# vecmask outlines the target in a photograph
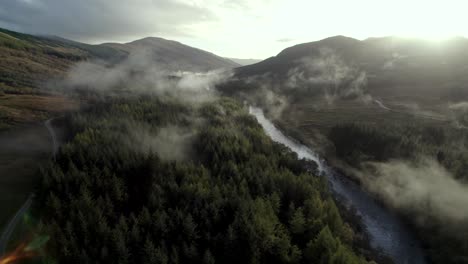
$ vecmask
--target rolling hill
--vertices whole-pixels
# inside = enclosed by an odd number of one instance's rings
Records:
[[[130,53],[138,51],[145,51],[153,62],[166,70],[175,71],[181,71],[204,72],[224,68],[232,68],[240,66],[239,64],[206,51],[194,48],[175,41],[163,39],[164,38],[148,37],[125,44],[111,43],[103,44],[100,46],[112,48],[124,52]]]
[[[239,92],[255,103],[271,110],[274,116],[286,126],[309,136],[315,135],[317,131],[324,132],[338,124],[359,122],[371,125],[396,124],[413,124],[462,127],[466,126],[464,102],[468,101],[468,40],[459,37],[438,41],[392,37],[370,38],[362,41],[342,36],[337,36],[314,42],[301,44],[285,49],[277,55],[261,62],[236,69],[236,79],[222,88],[230,94]]]
[[[446,200],[441,196],[446,182],[454,182],[466,192],[468,160],[467,130],[468,108],[468,40],[463,38],[453,38],[441,41],[428,41],[391,37],[360,40],[339,36],[287,48],[276,56],[259,63],[237,69],[236,79],[222,88],[230,93],[239,94],[244,99],[267,110],[270,118],[289,135],[314,148],[325,157],[329,163],[357,181],[381,202],[392,209],[411,225],[427,254],[428,263],[467,263],[466,235],[459,235],[461,226],[466,226],[466,217],[453,220],[450,214],[435,214],[434,203]],[[415,194],[427,184],[435,186],[433,190],[423,195]],[[403,166],[414,168],[414,171],[400,170]],[[442,208],[453,207],[454,201],[445,204]],[[448,193],[452,194],[457,187],[450,187]],[[452,225],[457,227],[451,232],[447,227]],[[429,175],[434,175],[441,181],[436,181]],[[376,182],[383,183],[377,187]]]
[[[32,89],[40,87],[46,82],[54,78],[63,76],[70,66],[79,61],[88,60],[100,60],[110,64],[118,63],[127,58],[132,52],[144,50],[148,51],[154,63],[163,68],[175,71],[208,71],[223,68],[232,68],[240,65],[205,51],[176,42],[159,38],[146,38],[125,44],[111,43],[96,45],[91,45],[61,38],[54,36],[35,36],[14,32],[0,28],[0,54],[2,58],[0,62],[0,90],[6,93],[34,93]]]
[[[159,38],[146,38],[125,44],[111,43],[96,45],[91,45],[70,40],[55,36],[36,36],[15,32],[0,28],[0,80],[0,130],[9,127],[14,124],[28,122],[45,118],[52,108],[56,112],[66,111],[71,106],[76,107],[76,103],[71,103],[59,93],[47,89],[48,83],[64,78],[71,67],[81,61],[98,61],[109,66],[121,63],[129,59],[134,52],[146,51],[145,59],[149,59],[152,64],[169,71],[185,71],[202,72],[224,68],[231,68],[239,66],[238,64],[205,51],[176,42]],[[26,101],[37,107],[23,107]],[[59,106],[55,102],[60,102]]]
[[[277,55],[257,64],[245,66],[238,69],[238,76],[243,77],[259,76],[269,74],[269,77],[281,81],[286,81],[291,78],[293,74],[298,72],[308,79],[312,79],[323,74],[323,67],[328,67],[327,71],[339,79],[348,69],[364,72],[367,78],[366,90],[377,97],[401,96],[417,98],[423,92],[426,98],[436,99],[457,100],[468,97],[468,90],[464,89],[468,80],[468,68],[465,63],[468,58],[468,40],[460,37],[439,41],[426,41],[418,39],[410,39],[394,37],[370,38],[363,41],[341,36],[336,36],[319,41],[297,45],[286,49]],[[314,85],[310,81],[308,85]]]

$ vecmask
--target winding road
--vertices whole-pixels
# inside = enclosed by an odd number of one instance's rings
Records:
[[[3,231],[0,237],[0,257],[4,256],[9,241],[13,232],[20,221],[24,215],[28,210],[32,204],[34,198],[34,194],[31,194],[22,206],[16,213]],[[58,150],[58,145],[57,138],[55,132],[51,123],[53,119],[50,119],[46,121],[45,120],[44,124],[48,131],[51,137],[52,141],[52,153],[54,159]]]

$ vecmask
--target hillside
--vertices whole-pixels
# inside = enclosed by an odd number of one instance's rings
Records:
[[[384,204],[393,209],[413,227],[428,255],[429,263],[467,263],[466,228],[449,228],[465,226],[468,218],[464,207],[455,208],[457,203],[465,204],[468,162],[467,158],[468,148],[466,137],[468,114],[468,39],[454,38],[438,42],[390,37],[368,39],[364,41],[338,36],[311,43],[302,44],[286,49],[276,56],[259,63],[237,69],[237,79],[223,87],[225,91],[243,98],[268,110],[269,115],[289,135],[317,149],[333,165],[358,182]],[[462,214],[456,215],[446,212],[448,208]]]
[[[34,93],[33,89],[42,85],[51,78],[62,75],[75,62],[87,59],[90,55],[83,50],[51,40],[18,33],[0,29],[0,56],[3,58],[0,62],[0,90],[5,93]]]
[[[232,68],[240,66],[240,65],[229,60],[218,56],[212,53],[191,47],[178,42],[161,38],[149,37],[124,44],[110,43],[101,45],[101,46],[114,48],[126,52],[131,52],[143,50],[147,52],[153,62],[157,65],[167,70],[174,71],[182,71],[203,72],[223,68]]]
[[[362,41],[342,36],[337,36],[310,43],[300,44],[286,49],[277,55],[259,63],[238,68],[236,81],[225,85],[224,89],[230,93],[256,91],[254,95],[247,98],[258,104],[274,108],[275,112],[282,111],[285,115],[282,119],[292,126],[313,135],[315,130],[324,131],[343,122],[357,122],[375,125],[390,122],[404,124],[412,124],[419,123],[439,126],[451,124],[457,127],[466,124],[464,102],[468,100],[468,67],[466,63],[468,56],[468,40],[463,38],[453,38],[438,42],[394,37],[370,38]],[[269,92],[268,97],[263,94],[265,89]]]
[[[0,96],[4,96],[0,103],[0,130],[27,121],[40,120],[47,116],[51,108],[55,109],[54,113],[68,110],[70,105],[76,106],[75,102],[71,103],[61,96],[60,85],[59,89],[49,90],[49,84],[64,78],[72,66],[79,62],[86,61],[98,61],[108,66],[127,61],[131,54],[144,50],[150,53],[150,62],[162,69],[173,71],[193,71],[197,72],[208,71],[223,68],[232,68],[240,65],[205,51],[187,46],[177,42],[158,38],[147,38],[124,44],[111,44],[91,45],[61,38],[56,36],[36,36],[15,32],[0,28],[0,89]],[[46,107],[23,108],[25,99],[33,105],[43,105]],[[46,100],[50,95],[55,95],[51,100]],[[59,105],[55,105],[55,101],[60,101]],[[27,99],[23,98],[27,94]]]
[[[468,95],[463,89],[468,80],[468,68],[464,64],[468,58],[468,40],[463,38],[454,38],[437,42],[393,37],[371,38],[363,41],[341,36],[336,36],[319,41],[297,45],[286,49],[277,55],[257,64],[245,66],[238,70],[238,76],[245,77],[258,76],[268,74],[282,81],[288,81],[292,76],[294,72],[300,72],[310,79],[318,76],[323,72],[320,66],[328,67],[328,71],[333,71],[334,77],[339,78],[347,72],[339,72],[344,67],[350,69],[365,72],[367,79],[366,89],[372,95],[382,97],[395,95],[417,97],[423,91],[426,98],[440,98],[458,100],[462,95],[465,99]]]
[[[3,29],[0,29],[0,54],[3,58],[0,62],[0,90],[7,93],[32,93],[34,88],[43,87],[47,81],[63,76],[70,66],[79,61],[88,60],[101,60],[111,64],[119,63],[135,51],[143,49],[149,51],[155,64],[174,71],[207,71],[222,68],[232,68],[240,65],[205,51],[176,42],[159,38],[146,38],[125,44],[111,43],[96,45],[90,45],[53,36],[42,37],[23,34]]]

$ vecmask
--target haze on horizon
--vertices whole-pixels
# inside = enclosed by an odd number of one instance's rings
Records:
[[[468,2],[460,0],[409,1],[401,0],[386,1],[370,0],[347,1],[343,0],[318,1],[310,0],[120,0],[109,1],[104,0],[3,0],[0,4],[0,27],[28,33],[54,35],[89,43],[116,42],[126,42],[145,37],[152,36],[175,40],[185,44],[213,52],[223,57],[263,59],[275,55],[283,49],[296,44],[313,41],[336,35],[343,35],[359,39],[392,35],[434,39],[439,39],[454,36],[468,36],[468,18],[464,13],[468,8]]]

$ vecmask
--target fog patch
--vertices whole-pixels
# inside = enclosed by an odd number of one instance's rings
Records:
[[[449,109],[453,110],[458,111],[468,112],[468,102],[458,102],[460,103],[455,103],[449,104]]]
[[[173,71],[172,67],[168,67],[156,63],[152,60],[151,51],[144,49],[140,49],[133,52],[123,61],[114,65],[109,65],[103,62],[96,61],[90,62],[81,62],[75,65],[68,73],[65,79],[58,83],[60,89],[63,87],[70,91],[78,92],[89,91],[105,95],[113,95],[121,93],[146,94],[161,96],[172,96],[184,101],[197,102],[205,102],[216,98],[217,94],[215,86],[232,76],[231,70],[220,70],[205,72],[191,72]]]
[[[395,51],[392,55],[392,57],[383,64],[382,69],[385,70],[392,70],[396,69],[397,64],[403,59],[407,58],[408,57],[407,55],[403,55],[396,52]]]
[[[264,95],[261,100],[263,101],[263,105],[267,106],[266,110],[268,115],[272,118],[274,119],[278,119],[280,118],[282,113],[286,108],[289,104],[289,103],[286,97],[284,96],[279,95],[270,90],[265,90]]]
[[[254,101],[257,105],[261,106],[270,119],[279,119],[284,111],[289,105],[289,101],[287,97],[275,92],[275,90],[269,89],[267,85],[262,85],[257,91],[252,94],[248,94],[249,99]]]
[[[423,224],[434,219],[444,223],[460,224],[468,222],[468,186],[456,181],[452,175],[436,161],[427,158],[423,158],[416,164],[404,161],[378,162],[370,162],[363,164],[365,168],[363,172],[357,173],[360,179],[370,191],[382,197],[384,201],[393,207],[399,209],[409,212],[414,216],[419,224]]]
[[[373,98],[364,90],[367,84],[367,73],[357,67],[345,62],[342,58],[331,49],[327,48],[321,48],[318,56],[301,58],[298,62],[299,66],[292,69],[288,72],[288,79],[286,83],[287,86],[294,89],[321,89],[324,99],[330,104],[334,103],[336,99],[342,98],[359,99],[369,103]]]
[[[308,98],[313,99],[320,98],[329,107],[330,105],[339,104],[341,100],[355,100],[361,103],[368,104],[372,104],[374,101],[371,95],[366,90],[368,79],[367,73],[356,66],[346,61],[336,52],[329,48],[321,48],[319,52],[315,56],[304,57],[294,62],[295,65],[284,74],[271,72],[245,77],[234,78],[230,81],[238,81],[249,89],[244,89],[239,93],[242,98],[253,104],[261,107],[271,119],[278,119],[288,106],[303,102],[303,99]]]
[[[446,106],[442,107],[438,105],[434,105],[431,109],[421,107],[418,103],[412,102],[398,101],[392,100],[392,106],[395,106],[391,109],[397,112],[412,115],[419,118],[431,119],[433,120],[445,122],[450,121],[449,116],[447,116]]]
[[[449,103],[448,107],[451,112],[452,117],[454,121],[454,125],[459,128],[468,129],[467,124],[468,126],[468,102],[460,102],[456,103]]]
[[[163,160],[185,160],[190,159],[193,150],[192,146],[195,139],[195,132],[192,130],[187,128],[185,129],[178,126],[172,125],[153,130],[144,126],[140,126],[132,129],[130,133],[130,141],[128,141],[128,146],[135,150],[146,154],[155,153]]]

